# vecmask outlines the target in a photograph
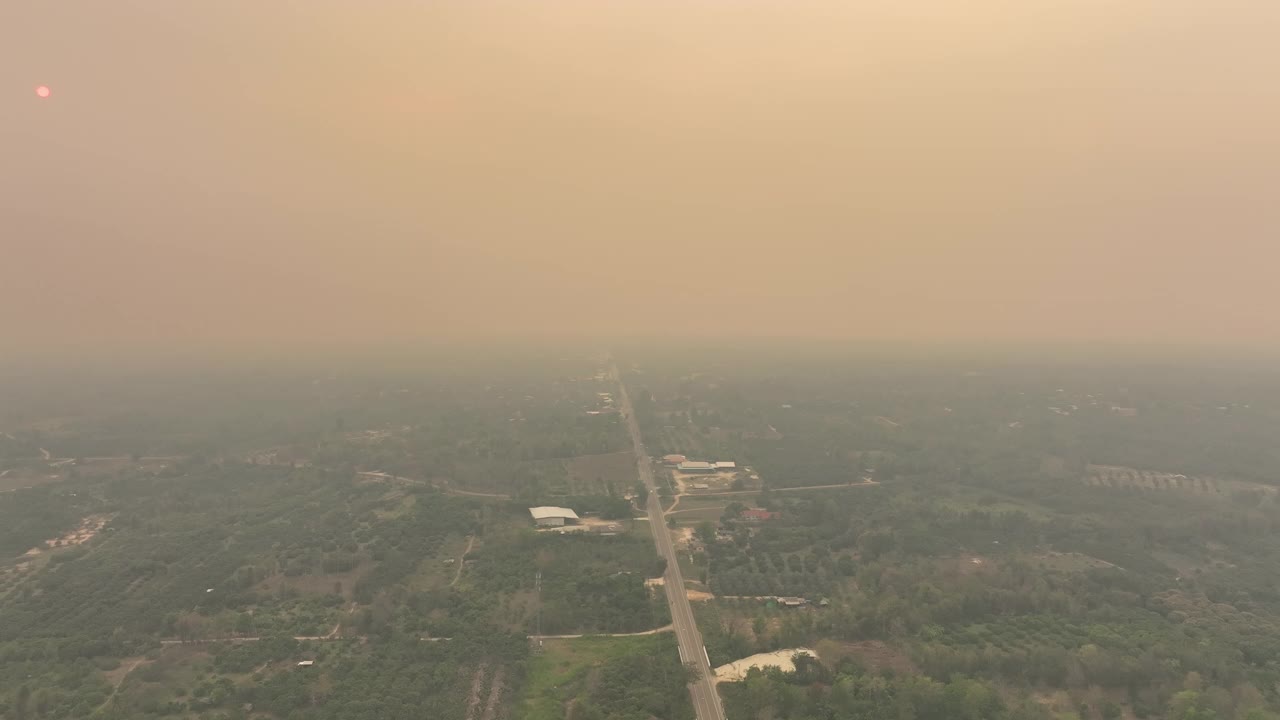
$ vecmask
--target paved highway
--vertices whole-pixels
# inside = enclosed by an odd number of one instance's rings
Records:
[[[618,383],[620,407],[631,435],[641,480],[648,489],[647,514],[658,551],[667,561],[664,585],[682,661],[698,669],[700,677],[688,686],[698,720],[725,720],[724,712],[715,686],[713,673],[685,591],[684,583],[670,534],[667,528],[650,463],[628,394],[615,365],[610,370]]]

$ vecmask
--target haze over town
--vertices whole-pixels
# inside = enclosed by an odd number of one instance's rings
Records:
[[[4,3],[0,10],[0,323],[3,346],[25,351],[63,347],[248,346],[543,334],[601,336],[779,336],[901,341],[1063,341],[1274,346],[1279,339],[1276,230],[1280,227],[1280,60],[1280,5],[1252,0],[978,1],[592,2],[134,2]]]

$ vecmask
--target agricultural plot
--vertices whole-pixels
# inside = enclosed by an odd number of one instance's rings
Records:
[[[1236,493],[1258,493],[1261,497],[1274,498],[1277,494],[1277,488],[1259,484],[1207,476],[1195,476],[1117,466],[1088,465],[1083,481],[1090,486],[1117,489],[1133,488],[1151,491],[1177,492],[1204,497],[1228,497]]]
[[[703,454],[703,444],[701,435],[698,431],[697,427],[686,423],[681,423],[677,425],[663,425],[654,448],[662,454],[682,454],[695,457]]]
[[[628,451],[623,452],[580,456],[566,461],[566,471],[570,490],[568,494],[577,495],[604,494],[621,495],[632,489],[638,481],[638,476],[633,452]]]

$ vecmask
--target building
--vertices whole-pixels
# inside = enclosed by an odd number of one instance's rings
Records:
[[[710,489],[709,484],[705,483],[690,483],[689,488],[695,490],[706,490]]]
[[[748,509],[741,512],[739,516],[742,520],[750,522],[757,522],[766,521],[778,518],[780,514],[763,509]]]
[[[719,471],[736,470],[736,462],[730,461],[718,461],[714,463],[715,469]]]
[[[802,607],[807,604],[805,598],[793,597],[778,597],[776,599],[779,605],[791,608]]]
[[[698,473],[713,472],[717,469],[713,463],[701,461],[686,461],[677,464],[677,469],[682,472],[689,473]]]
[[[528,509],[536,525],[540,527],[557,527],[578,521],[578,516],[573,509],[551,506],[541,506]]]
[[[311,667],[315,664],[313,660],[305,660],[297,662],[297,667]]]
[[[662,461],[665,465],[676,466],[686,462],[687,458],[685,455],[679,454],[668,454],[663,457]]]

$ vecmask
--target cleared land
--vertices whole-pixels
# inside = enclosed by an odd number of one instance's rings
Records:
[[[632,489],[637,481],[635,461],[633,453],[629,451],[595,455],[579,456],[568,460],[566,464],[570,493],[576,495],[599,494],[621,494]]]
[[[789,673],[795,671],[794,659],[797,654],[806,655],[816,658],[817,654],[807,648],[795,648],[763,653],[759,653],[719,667],[715,668],[715,678],[717,682],[736,682],[745,679],[748,671],[753,668],[763,669],[773,667]]]

